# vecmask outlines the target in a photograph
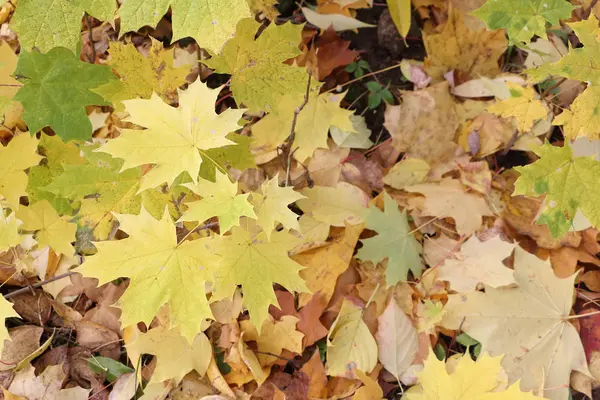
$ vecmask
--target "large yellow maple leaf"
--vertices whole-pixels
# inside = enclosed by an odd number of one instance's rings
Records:
[[[317,88],[311,92],[308,102],[298,115],[295,128],[294,150],[294,158],[303,161],[312,156],[316,148],[328,149],[327,140],[330,127],[334,126],[346,132],[356,132],[350,117],[354,112],[340,107],[340,103],[344,97],[345,93],[324,93],[319,95]],[[252,145],[254,149],[267,152],[275,150],[290,134],[294,118],[294,112],[302,103],[303,99],[297,95],[288,95],[281,98],[274,112],[267,115],[252,126],[253,140]]]
[[[250,318],[254,326],[261,327],[267,317],[269,306],[278,304],[273,287],[273,283],[278,283],[290,291],[303,292],[310,292],[305,283],[298,274],[303,267],[288,257],[288,251],[300,243],[299,239],[284,231],[274,232],[268,241],[263,231],[253,236],[248,230],[238,227],[233,227],[231,235],[225,236],[214,245],[214,251],[220,258],[219,268],[214,272],[215,298],[232,297],[238,284],[242,286],[244,303],[250,314]]]
[[[406,394],[406,400],[467,400],[474,399],[507,400],[529,400],[542,399],[529,392],[520,392],[518,382],[507,388],[503,378],[503,370],[501,366],[502,357],[491,357],[486,354],[481,355],[477,361],[473,361],[468,353],[461,357],[459,361],[454,365],[453,371],[449,373],[449,367],[443,361],[439,361],[431,349],[429,355],[425,362],[424,368],[419,374],[419,384],[410,388]]]
[[[125,109],[121,101],[138,98],[149,99],[154,92],[163,98],[169,94],[175,92],[177,88],[185,82],[190,69],[185,67],[173,68],[173,49],[165,50],[161,42],[151,38],[151,46],[146,57],[132,44],[126,44],[119,42],[111,42],[109,50],[110,57],[107,63],[118,75],[120,79],[101,86],[93,91],[101,95],[107,100],[111,101],[120,110]]]
[[[543,261],[528,253],[520,247],[516,247],[514,257],[514,277],[518,287],[493,288],[486,285],[485,293],[476,291],[465,294],[451,295],[445,307],[446,313],[442,321],[443,327],[449,329],[461,329],[482,344],[484,349],[493,356],[504,355],[502,365],[508,375],[508,379],[511,384],[520,379],[520,387],[525,390],[544,388],[544,396],[556,400],[567,398],[570,377],[573,369],[589,375],[585,352],[578,333],[569,320],[573,297],[575,275],[564,279],[557,278],[549,261]]]
[[[522,133],[529,132],[533,127],[535,122],[541,119],[545,119],[548,111],[544,104],[536,97],[539,97],[532,87],[522,87],[516,83],[507,82],[506,84],[510,92],[511,96],[498,102],[489,107],[487,111],[505,118],[510,117],[514,117],[517,123],[518,130]]]
[[[166,209],[162,219],[156,220],[143,207],[139,215],[115,214],[120,223],[120,229],[128,234],[128,238],[116,241],[95,242],[98,251],[94,256],[88,257],[79,270],[84,276],[98,278],[100,285],[121,277],[129,277],[131,281],[125,293],[119,301],[119,305],[122,310],[121,320],[124,327],[132,325],[141,321],[149,324],[162,306],[168,304],[170,309],[172,326],[179,326],[182,334],[191,343],[200,329],[201,323],[204,319],[212,317],[205,291],[205,282],[211,278],[210,268],[218,264],[207,247],[207,239],[188,241],[178,244],[175,226]]]
[[[38,144],[38,140],[26,132],[12,138],[6,147],[0,147],[0,202],[4,198],[7,204],[13,209],[17,209],[19,205],[19,198],[26,195],[26,189],[28,181],[28,177],[24,170],[38,164],[42,157],[36,153]]]
[[[148,100],[141,99],[124,101],[126,109],[130,114],[128,121],[147,128],[146,130],[125,129],[119,137],[109,141],[96,151],[108,153],[115,157],[124,159],[122,170],[145,164],[156,165],[144,176],[138,192],[166,183],[170,185],[182,172],[187,172],[196,183],[202,161],[201,151],[236,144],[226,138],[227,134],[238,129],[237,122],[244,113],[244,109],[229,109],[219,114],[215,114],[214,107],[219,90],[210,89],[198,79],[186,91],[179,90],[180,105],[177,109],[164,103],[156,93]]]
[[[218,73],[232,74],[231,89],[236,100],[246,106],[252,111],[271,111],[275,109],[284,95],[296,93],[302,94],[306,89],[308,76],[304,68],[284,64],[284,61],[295,57],[301,53],[298,47],[301,41],[301,34],[303,25],[295,25],[288,23],[282,25],[270,24],[255,41],[256,33],[260,26],[254,19],[243,19],[237,24],[235,38],[227,42],[220,54],[214,54],[212,58],[201,61]]]

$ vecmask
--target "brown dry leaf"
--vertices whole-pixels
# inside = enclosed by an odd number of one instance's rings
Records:
[[[298,254],[292,256],[292,259],[307,268],[300,271],[300,275],[306,282],[307,287],[311,290],[313,294],[302,293],[299,297],[299,306],[305,306],[315,294],[320,293],[323,304],[327,304],[333,295],[338,276],[344,272],[348,267],[359,237],[364,228],[363,224],[356,225],[346,225],[345,230],[337,230],[337,233],[332,233],[332,241],[326,246]]]
[[[40,346],[40,339],[44,330],[40,327],[31,325],[23,325],[25,326],[16,327],[9,330],[11,340],[5,340],[2,352],[0,366],[0,371],[11,369],[17,367],[19,363],[37,350]]]
[[[491,190],[492,175],[487,162],[483,161],[479,161],[477,162],[471,162],[464,164],[459,164],[460,177],[459,178],[462,184],[468,188],[469,188],[484,195],[489,195]]]
[[[302,342],[304,335],[295,329],[299,319],[295,316],[284,316],[277,322],[272,316],[268,316],[259,332],[249,320],[241,321],[240,325],[245,341],[255,341],[258,348],[258,358],[263,366],[273,364],[282,353],[283,349],[289,350],[297,354],[301,354],[303,349]]]
[[[448,281],[452,290],[462,293],[476,290],[477,286],[481,284],[492,287],[506,286],[515,283],[512,270],[506,267],[502,261],[510,256],[516,245],[515,243],[507,243],[497,236],[484,242],[480,241],[476,236],[473,236],[463,244],[459,252],[454,254],[453,258],[445,260],[438,270],[438,279]]]
[[[18,372],[15,376],[12,382],[8,388],[9,392],[15,395],[24,397],[30,400],[55,399],[58,394],[66,377],[62,365],[56,365],[48,366],[39,376],[35,376],[34,369],[31,365],[29,367]]]
[[[425,239],[423,244],[424,252],[423,256],[427,264],[431,267],[435,267],[441,265],[446,259],[455,258],[455,255],[459,249],[458,248],[459,241],[450,238],[442,232],[438,237],[434,238],[429,237]]]
[[[469,145],[469,136],[476,134],[479,139],[479,149],[472,155],[480,157],[491,154],[499,150],[509,143],[514,131],[511,125],[498,116],[486,112],[476,116],[461,127],[458,137],[458,142],[462,148],[466,151],[472,150]]]
[[[465,187],[457,180],[453,179],[444,179],[438,184],[420,184],[409,187],[404,190],[414,193],[420,193],[425,196],[425,200],[421,209],[423,214],[443,218],[449,217],[454,219],[456,226],[456,231],[461,235],[471,235],[482,226],[482,216],[492,216],[493,214],[486,201],[483,197],[473,193],[467,192]]]
[[[562,248],[550,250],[550,259],[552,267],[557,277],[562,278],[566,278],[572,276],[576,272],[577,268],[578,257],[579,253],[577,249],[572,248],[568,247],[562,247]]]
[[[343,160],[350,154],[350,149],[338,147],[331,139],[328,139],[328,145],[329,149],[325,149],[317,148],[310,159],[307,166],[310,176],[316,186],[323,186],[336,187],[339,181],[343,165]]]
[[[297,325],[297,330],[304,334],[303,343],[303,348],[310,346],[327,335],[328,329],[321,323],[320,318],[324,311],[326,305],[322,300],[320,294],[315,294],[305,306],[301,308],[298,314],[300,319]]]
[[[368,375],[361,371],[357,370],[357,375],[363,384],[363,386],[358,389],[353,396],[353,400],[379,400],[383,398],[383,393],[382,389],[377,381],[372,378]]]
[[[356,290],[360,298],[366,302],[371,301],[376,307],[375,316],[377,317],[381,315],[388,305],[390,298],[394,298],[402,311],[408,315],[413,315],[413,303],[412,299],[413,291],[411,286],[406,282],[400,282],[392,287],[387,287],[386,278],[387,260],[384,261],[374,266],[369,262],[359,263],[357,268],[361,278],[361,282],[355,285]]]
[[[327,397],[327,387],[328,381],[324,366],[321,360],[319,351],[317,349],[313,354],[309,361],[304,364],[300,371],[307,375],[310,379],[309,386],[308,397],[314,399],[322,399]]]
[[[442,27],[438,27],[437,33],[430,34],[425,32],[423,38],[427,54],[425,61],[425,71],[435,80],[442,80],[445,73],[454,70],[459,82],[462,82],[482,76],[494,76],[500,73],[499,60],[502,54],[506,51],[508,44],[504,30],[487,31],[486,29],[472,30],[465,25],[463,12],[457,8],[450,7],[449,11],[448,20]]]
[[[403,93],[403,103],[398,106],[387,106],[385,114],[385,126],[392,137],[394,147],[400,152],[406,152],[407,156],[425,160],[431,166],[446,162],[453,158],[457,146],[454,140],[455,134],[459,124],[454,104],[454,99],[450,93],[448,82],[442,82],[425,89]]]

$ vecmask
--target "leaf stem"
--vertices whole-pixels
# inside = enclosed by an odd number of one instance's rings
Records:
[[[42,286],[55,281],[68,277],[77,273],[79,273],[75,271],[69,271],[67,272],[42,281],[32,285],[25,287],[4,295],[3,298],[8,299],[31,290]]]
[[[600,310],[599,310],[588,313],[577,315],[567,316],[569,317],[564,317],[563,320],[570,320],[584,318],[586,317],[600,314]]]

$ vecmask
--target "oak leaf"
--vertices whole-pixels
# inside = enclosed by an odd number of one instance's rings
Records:
[[[552,399],[562,399],[568,396],[569,379],[573,369],[589,375],[585,353],[578,332],[569,320],[572,305],[575,275],[565,279],[561,279],[556,277],[549,262],[544,262],[517,246],[514,258],[514,278],[519,286],[494,289],[486,286],[485,292],[472,292],[465,294],[451,295],[445,308],[446,313],[442,322],[443,327],[450,329],[460,329],[482,344],[484,350],[494,357],[504,354],[502,365],[506,371],[511,384],[520,379],[520,385],[523,390],[538,389],[542,384],[545,389],[545,396]]]

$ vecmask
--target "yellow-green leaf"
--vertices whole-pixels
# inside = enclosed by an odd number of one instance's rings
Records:
[[[411,23],[411,4],[410,0],[387,0],[387,3],[391,17],[399,33],[402,37],[406,37],[410,29]]]
[[[38,145],[38,140],[26,132],[12,138],[6,147],[0,147],[0,202],[2,201],[2,197],[11,208],[16,209],[19,207],[19,198],[26,195],[26,189],[28,181],[28,177],[24,170],[38,164],[42,157],[36,153]]]
[[[518,130],[522,133],[529,132],[537,120],[544,119],[548,113],[548,109],[544,105],[539,99],[539,97],[533,88],[529,87],[522,87],[518,84],[507,82],[506,84],[510,92],[511,96],[498,102],[488,108],[488,112],[507,118],[514,117],[517,123]]]

